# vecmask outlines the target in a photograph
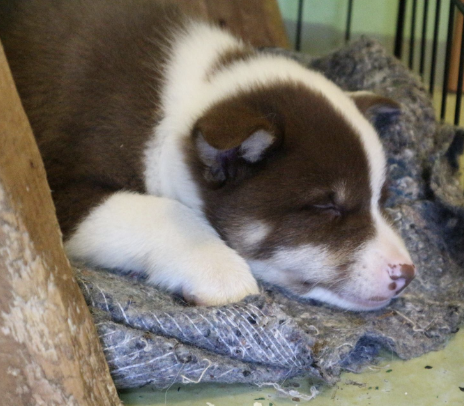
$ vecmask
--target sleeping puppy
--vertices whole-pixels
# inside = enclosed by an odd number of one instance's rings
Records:
[[[9,2],[0,19],[0,33],[19,91],[43,156],[69,258],[97,266],[147,273],[149,282],[172,292],[181,292],[188,301],[202,305],[222,305],[259,292],[255,277],[280,286],[296,294],[352,310],[380,309],[401,292],[415,276],[415,268],[403,242],[382,214],[382,199],[385,189],[385,158],[377,133],[363,114],[381,108],[396,109],[392,101],[363,92],[347,94],[321,75],[281,56],[260,54],[222,29],[184,16],[178,10],[149,0],[107,0],[49,1],[36,2]]]

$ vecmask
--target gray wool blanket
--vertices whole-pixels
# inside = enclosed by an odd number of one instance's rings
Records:
[[[219,307],[191,307],[182,301],[128,275],[76,266],[76,274],[94,318],[115,383],[118,388],[134,388],[149,384],[162,389],[176,383],[221,382],[272,383],[296,376],[307,376],[321,382],[335,383],[342,370],[358,371],[367,365],[375,363],[382,347],[406,360],[442,347],[450,336],[457,331],[464,318],[464,195],[458,184],[458,156],[463,150],[464,133],[456,128],[437,125],[429,97],[418,79],[374,41],[364,38],[339,51],[318,59],[287,51],[267,50],[262,52],[282,52],[299,61],[304,65],[320,71],[346,90],[371,90],[401,103],[402,114],[395,118],[378,116],[376,123],[387,153],[391,186],[387,208],[396,226],[400,231],[420,273],[401,297],[383,310],[365,313],[349,312],[328,307],[314,301],[295,298],[272,286],[261,285],[262,293],[235,304]]]

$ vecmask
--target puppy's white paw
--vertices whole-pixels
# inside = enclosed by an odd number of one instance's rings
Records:
[[[258,285],[246,261],[230,248],[224,246],[224,249],[216,250],[202,250],[201,255],[195,255],[195,259],[192,268],[191,279],[187,282],[183,284],[182,292],[186,301],[199,305],[205,306],[222,305],[239,301],[246,297],[246,296],[259,293]]]

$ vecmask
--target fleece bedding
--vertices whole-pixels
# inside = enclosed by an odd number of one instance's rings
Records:
[[[283,50],[267,49],[261,51],[283,53],[310,68],[318,70],[347,91],[369,90],[396,100],[401,106],[401,114],[396,117],[378,115],[376,122],[388,159],[388,171],[391,182],[387,210],[404,239],[418,270],[418,275],[404,294],[384,309],[372,312],[350,312],[333,308],[314,301],[296,298],[273,286],[261,284],[261,294],[247,298],[239,303],[218,307],[194,307],[173,296],[145,284],[142,278],[112,270],[90,269],[75,263],[76,276],[93,315],[113,378],[118,388],[134,388],[150,384],[161,389],[177,383],[219,382],[224,383],[278,383],[295,376],[305,376],[319,382],[335,383],[343,370],[357,371],[376,362],[382,348],[404,359],[408,359],[442,347],[451,335],[457,332],[464,319],[464,196],[458,180],[459,159],[464,143],[464,133],[461,129],[437,124],[429,96],[418,79],[374,40],[363,38],[342,49],[320,58]]]

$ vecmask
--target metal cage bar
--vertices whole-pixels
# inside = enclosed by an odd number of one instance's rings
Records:
[[[420,59],[420,63],[419,72],[422,78],[424,75],[425,60],[426,54],[426,50],[427,30],[428,10],[429,0],[424,0],[423,18],[422,25],[421,50]]]
[[[462,29],[461,36],[461,40],[460,59],[458,71],[458,81],[456,97],[456,102],[454,120],[454,124],[457,125],[459,124],[461,108],[462,97],[463,85],[463,81],[464,59],[464,29]]]
[[[410,69],[414,69],[415,62],[419,59],[419,73],[425,80],[425,71],[429,69],[429,83],[428,90],[430,94],[434,95],[437,73],[437,67],[442,63],[438,58],[438,46],[440,30],[440,17],[443,4],[442,0],[434,0],[434,15],[430,16],[432,9],[429,0],[420,0],[423,8],[418,8],[418,0],[412,0],[410,7],[408,9],[408,0],[398,0],[398,8],[396,20],[396,28],[394,48],[394,55],[401,60],[403,53],[403,46],[406,41],[405,36],[405,30],[407,14],[411,13],[409,32],[409,50],[407,58],[407,62]],[[453,46],[454,23],[456,12],[464,13],[464,0],[449,0],[449,14],[444,66],[440,113],[440,119],[444,121],[446,113],[449,80],[450,79],[451,53]],[[462,40],[459,57],[458,82],[454,115],[454,124],[459,124],[462,101],[462,92],[464,85],[464,27],[461,36]],[[300,52],[302,45],[303,23],[303,13],[305,5],[305,0],[298,0],[298,7],[295,38],[295,49]],[[345,30],[345,42],[349,41],[351,37],[354,0],[347,0],[347,10]],[[433,38],[430,57],[427,43],[427,38],[429,18],[434,20],[433,25]],[[416,33],[421,23],[420,36],[420,56],[415,52]],[[418,24],[417,17],[422,20]],[[430,58],[430,66],[426,62]],[[422,12],[421,18],[418,16]]]
[[[415,45],[414,47],[415,38],[416,16],[417,4],[417,0],[413,0],[412,7],[411,27],[410,30],[409,51],[409,61],[408,65],[411,70],[413,68],[414,60],[414,51]]]
[[[303,14],[304,0],[298,0],[298,5],[297,24],[296,29],[295,46],[295,50],[300,51],[301,51],[301,42],[303,22]]]
[[[348,0],[348,5],[347,16],[345,34],[345,42],[347,42],[350,40],[351,34],[352,10],[353,12],[353,0]]]
[[[441,7],[441,0],[436,0],[435,17],[434,26],[433,43],[432,47],[431,66],[430,75],[429,88],[429,92],[431,95],[434,93],[435,79],[436,70],[437,56],[438,41],[439,27],[439,23]]]
[[[395,38],[394,55],[399,59],[401,59],[402,55],[403,46],[404,32],[405,18],[406,12],[407,0],[399,0],[398,5],[396,32]]]
[[[398,0],[398,13],[396,19],[395,47],[393,53],[400,60],[403,55],[403,48],[404,28],[404,24],[406,13],[407,0]]]

